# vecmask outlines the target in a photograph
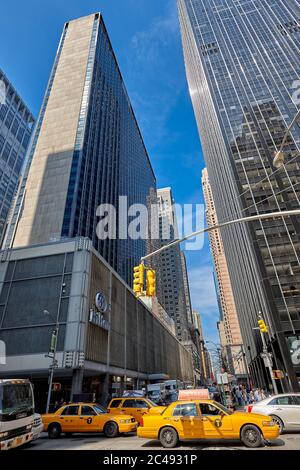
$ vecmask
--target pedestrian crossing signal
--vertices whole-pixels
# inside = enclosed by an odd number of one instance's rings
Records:
[[[61,383],[53,383],[52,386],[52,391],[56,392],[61,390]]]
[[[276,380],[280,380],[284,378],[284,375],[283,371],[279,370],[273,370],[273,378]]]

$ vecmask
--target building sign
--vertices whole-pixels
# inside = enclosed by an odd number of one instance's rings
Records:
[[[220,385],[228,384],[229,383],[228,374],[225,372],[221,373],[218,373],[217,376],[217,383]]]
[[[300,366],[300,336],[293,336],[287,338],[288,347],[291,355],[291,359],[294,366]]]
[[[108,307],[107,301],[106,298],[103,293],[99,292],[101,293],[97,293],[95,299],[95,305],[98,311],[102,313],[104,313],[107,311]]]
[[[104,317],[101,313],[94,311],[96,310],[91,309],[90,311],[89,320],[90,323],[103,329],[107,331],[111,330],[110,329],[110,322],[104,318]]]

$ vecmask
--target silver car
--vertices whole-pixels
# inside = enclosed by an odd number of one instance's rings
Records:
[[[300,393],[287,393],[273,396],[252,404],[245,407],[245,411],[267,415],[273,418],[273,419],[279,426],[281,434],[284,431],[293,431],[300,430]]]

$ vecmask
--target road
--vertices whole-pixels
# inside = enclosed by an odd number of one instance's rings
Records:
[[[135,434],[125,435],[112,439],[108,439],[98,434],[81,435],[77,434],[71,437],[66,437],[63,435],[58,439],[52,440],[48,439],[47,433],[43,433],[39,439],[22,448],[26,451],[31,450],[116,450],[120,451],[133,450],[161,450],[162,448],[157,441],[143,439],[139,439]],[[182,450],[244,450],[248,449],[244,445],[237,441],[208,441],[203,442],[186,442],[181,444],[177,449]],[[287,433],[271,443],[267,443],[261,450],[300,450],[300,433],[296,434]]]

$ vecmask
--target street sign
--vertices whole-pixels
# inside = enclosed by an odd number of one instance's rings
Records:
[[[224,385],[229,383],[228,375],[225,371],[225,373],[218,373],[217,376],[217,381],[218,385]]]

